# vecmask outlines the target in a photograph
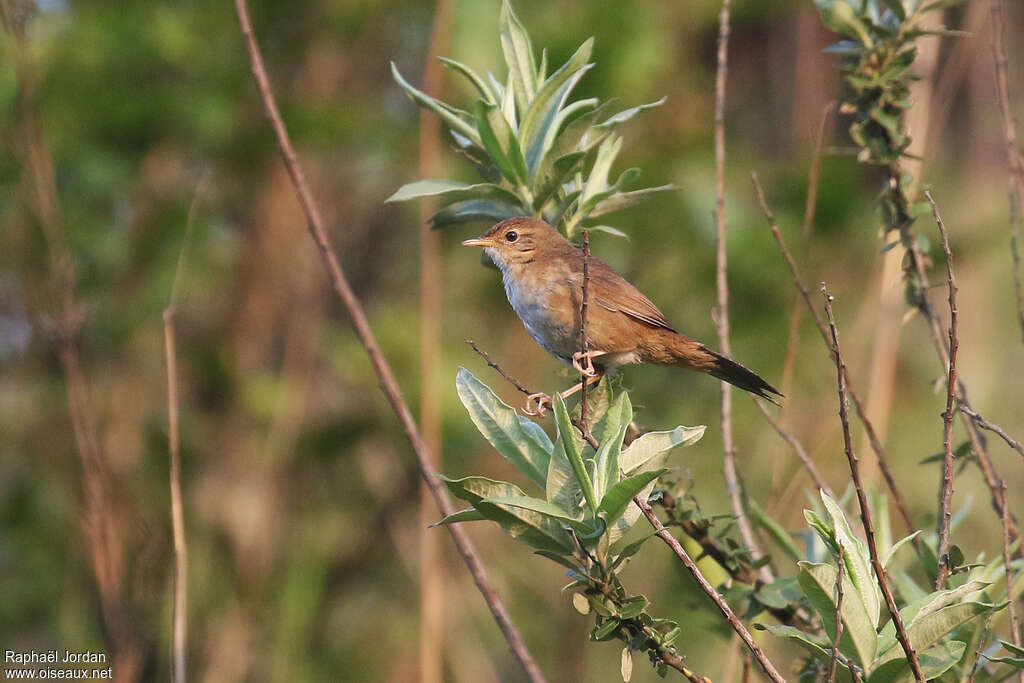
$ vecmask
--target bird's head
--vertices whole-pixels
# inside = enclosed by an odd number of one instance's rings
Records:
[[[554,228],[542,220],[534,217],[514,217],[498,223],[481,236],[463,241],[461,245],[482,247],[494,263],[503,270],[511,266],[522,266],[532,262],[540,255],[567,244],[565,238]]]

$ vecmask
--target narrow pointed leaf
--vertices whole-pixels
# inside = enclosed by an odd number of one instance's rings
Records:
[[[497,450],[526,476],[544,489],[553,444],[541,428],[535,423],[517,414],[515,410],[506,404],[486,385],[464,368],[460,368],[456,380],[456,386],[459,397],[477,428]]]
[[[673,184],[640,189],[628,192],[621,192],[613,195],[597,203],[589,212],[588,216],[592,218],[617,211],[645,202],[655,194],[680,189]]]
[[[843,632],[840,641],[840,650],[865,668],[869,668],[874,660],[877,646],[877,636],[875,623],[864,607],[862,601],[856,598],[856,588],[850,580],[848,574],[844,574],[843,586],[844,594],[842,609]],[[799,562],[798,581],[804,593],[820,615],[825,629],[828,642],[832,642],[835,634],[836,597],[835,592],[837,569],[830,564],[817,564],[806,562]]]
[[[608,119],[600,123],[595,125],[595,129],[602,132],[613,130],[622,124],[627,122],[637,115],[641,113],[660,106],[668,100],[666,96],[657,101],[641,105],[625,110],[614,115]]]
[[[889,564],[895,556],[898,551],[909,542],[913,541],[922,531],[918,530],[901,539],[891,546],[889,548],[881,559],[882,561],[883,567],[888,568]]]
[[[706,426],[687,427],[678,425],[674,430],[648,432],[635,439],[621,454],[619,460],[620,469],[624,475],[632,475],[646,470],[652,458],[659,454],[674,448],[689,446],[701,439],[706,430]]]
[[[481,501],[476,506],[484,516],[498,523],[511,537],[526,543],[538,550],[544,550],[556,553],[571,553],[574,549],[574,543],[570,535],[561,524],[536,512],[522,508],[496,505]]]
[[[585,535],[592,534],[595,530],[595,526],[571,516],[564,510],[546,500],[525,496],[506,496],[497,498],[489,498],[482,501],[488,504],[497,506],[504,509],[517,508],[531,511],[569,526],[579,533]]]
[[[563,445],[567,457],[582,491],[585,499],[592,513],[596,514],[598,506],[592,482],[584,464],[579,446],[574,437],[573,431],[575,427],[571,423],[564,401],[559,394],[555,394],[553,410],[558,430],[558,435]]]
[[[872,625],[877,625],[879,621],[881,602],[880,590],[877,585],[870,562],[869,554],[864,542],[854,535],[844,514],[838,503],[822,491],[821,498],[833,525],[836,540],[845,552],[843,554],[846,564],[847,574],[856,590],[853,594],[858,596],[871,619]]]
[[[924,651],[918,651],[918,659],[921,670],[926,680],[934,680],[960,662],[967,647],[964,642],[953,640]],[[913,683],[914,677],[904,656],[879,664],[868,678],[868,683]]]
[[[566,452],[563,439],[557,438],[550,460],[546,484],[546,499],[564,510],[574,514],[581,509],[582,491]]]
[[[526,165],[516,136],[505,116],[497,106],[478,100],[474,105],[474,113],[477,118],[478,134],[483,146],[506,179],[514,184],[525,183],[527,179]]]
[[[430,97],[406,82],[399,72],[396,65],[392,62],[391,68],[394,79],[419,106],[429,109],[437,113],[448,126],[478,143],[480,142],[479,134],[459,113],[443,103]]]
[[[525,113],[520,128],[520,136],[526,151],[527,166],[535,171],[543,152],[543,144],[548,129],[553,123],[559,110],[563,107],[572,89],[586,71],[593,48],[593,38],[588,38],[564,65],[552,74],[540,87]]]
[[[632,408],[627,391],[622,391],[607,413],[607,419],[602,432],[600,447],[595,457],[595,496],[598,500],[602,499],[606,491],[619,480],[619,456],[626,431],[632,419]]]
[[[406,201],[413,199],[425,197],[434,197],[443,203],[468,200],[484,200],[504,202],[514,204],[519,202],[518,196],[506,189],[494,184],[484,183],[470,185],[453,181],[441,180],[419,180],[402,186],[385,201],[389,202]]]
[[[646,472],[624,479],[612,486],[602,499],[598,512],[606,521],[610,525],[621,517],[626,508],[631,502],[634,496],[650,483],[668,471],[667,467],[662,469]]]
[[[517,103],[521,111],[525,110],[528,104],[533,98],[536,91],[537,66],[530,38],[524,26],[514,12],[508,0],[503,0],[499,18],[501,47],[510,73]]]
[[[467,78],[485,100],[490,103],[496,103],[497,99],[485,81],[474,71],[466,65],[455,60],[443,57],[439,57],[440,61],[448,68],[461,74]]]
[[[470,507],[456,512],[446,516],[437,522],[429,525],[430,528],[462,522],[487,520],[475,507]]]
[[[452,225],[478,221],[498,222],[505,219],[522,215],[529,213],[520,206],[505,202],[499,202],[491,200],[469,200],[451,204],[436,212],[430,219],[432,228],[442,228]]]

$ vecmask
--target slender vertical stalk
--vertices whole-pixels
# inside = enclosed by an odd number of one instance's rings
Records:
[[[436,207],[436,202],[424,201],[419,204],[420,326],[420,424],[427,447],[435,456],[436,466],[441,470],[443,464],[440,377],[442,295],[439,234],[430,227],[429,218]],[[419,512],[420,608],[420,683],[440,683],[443,677],[444,591],[443,563],[439,536],[427,530],[436,513],[436,507],[425,484],[421,484]],[[451,24],[450,3],[446,0],[437,0],[423,78],[423,89],[430,97],[439,97],[442,89],[442,66],[436,55],[447,53]],[[441,126],[439,118],[431,112],[421,109],[419,115],[419,178],[441,177]]]
[[[320,253],[334,289],[350,314],[356,332],[369,357],[380,384],[413,449],[421,475],[429,487],[442,515],[447,516],[455,511],[448,496],[432,473],[436,471],[429,450],[405,401],[389,364],[382,354],[362,306],[351,287],[334,250],[318,206],[313,197],[280,113],[253,30],[246,0],[235,0],[235,9],[263,106],[273,129],[284,162],[307,220],[307,228]],[[454,542],[511,650],[531,681],[536,682],[545,680],[501,600],[496,593],[471,541],[459,525],[446,525]]]
[[[839,413],[843,430],[844,446],[857,496],[871,560],[878,584],[882,592],[895,627],[897,638],[907,657],[908,662],[917,682],[925,683],[925,679],[920,667],[916,653],[911,644],[887,580],[886,574],[879,557],[872,518],[860,472],[858,459],[853,449],[848,416],[845,377],[846,371],[840,348],[839,337],[831,305],[832,298],[823,282],[822,291],[831,337],[831,349],[836,368],[839,403]]]
[[[845,566],[844,551],[840,545],[838,556],[838,566],[836,582],[836,611],[831,656],[828,675],[827,679],[828,683],[834,683],[836,674],[839,655],[839,647],[843,626],[842,617],[843,595],[843,583]]]
[[[583,230],[583,271],[582,294],[580,310],[580,344],[581,352],[585,358],[590,349],[587,328],[587,317],[589,293],[589,263],[590,259],[589,230]],[[585,373],[581,373],[581,414],[580,419],[583,431],[589,432],[587,411],[588,383],[590,379]],[[616,482],[609,482],[609,487]]]
[[[938,569],[935,584],[935,590],[943,589],[952,568],[949,561],[949,538],[952,510],[954,456],[952,442],[952,430],[957,378],[956,364],[959,341],[957,328],[958,316],[956,297],[958,289],[953,271],[952,256],[947,233],[936,204],[930,193],[925,190],[925,196],[931,205],[934,218],[938,226],[944,251],[946,256],[947,280],[950,316],[949,343],[950,348],[947,378],[947,397],[946,408],[943,414],[943,442],[944,454],[940,492],[938,539]]]
[[[1007,158],[1010,174],[1011,250],[1012,254],[1017,312],[1023,340],[1024,338],[1024,290],[1022,290],[1018,250],[1021,233],[1021,213],[1024,209],[1024,158],[1017,144],[1017,136],[1016,123],[1013,115],[1009,88],[1008,65],[1005,44],[1005,27],[1003,0],[991,0],[990,5],[993,35],[992,46],[994,60],[998,100],[1003,120],[1003,126]]]
[[[725,211],[725,169],[726,159],[725,136],[725,109],[728,63],[728,43],[730,32],[730,0],[723,0],[719,16],[719,29],[717,45],[717,65],[715,85],[714,130],[716,199],[715,208],[716,238],[716,283],[718,303],[714,318],[717,330],[719,347],[724,355],[731,357],[729,310],[727,235],[727,223]],[[743,543],[749,550],[751,558],[756,562],[763,556],[744,508],[742,488],[737,475],[736,454],[732,426],[732,386],[726,382],[721,381],[721,415],[723,450],[723,473],[732,512]],[[771,571],[766,565],[757,570],[762,581],[771,582],[773,578]]]

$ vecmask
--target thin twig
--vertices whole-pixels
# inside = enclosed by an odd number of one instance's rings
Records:
[[[1011,633],[1011,641],[1015,646],[1020,647],[1022,643],[1021,636],[1021,627],[1017,610],[1017,601],[1012,594],[1013,580],[1010,545],[1011,541],[1007,494],[1007,486],[1001,479],[1000,486],[1002,505],[1002,545],[1007,596]],[[1024,672],[1018,675],[1018,682],[1024,683]]]
[[[845,373],[845,364],[842,359],[838,335],[831,304],[832,298],[823,282],[822,287],[823,298],[832,340],[831,349],[836,368],[839,403],[839,413],[842,425],[844,442],[844,450],[850,465],[851,475],[857,495],[862,519],[871,559],[878,583],[885,598],[896,631],[896,635],[907,657],[908,662],[917,682],[924,683],[925,679],[921,670],[916,653],[911,644],[888,583],[884,568],[879,558],[871,513],[860,474],[858,459],[853,449],[848,418]]]
[[[381,352],[362,306],[352,289],[336,256],[319,209],[313,197],[279,111],[251,23],[246,0],[235,0],[235,8],[265,112],[273,129],[286,167],[307,220],[309,231],[320,252],[333,287],[350,314],[356,333],[368,354],[381,386],[414,451],[421,475],[429,487],[442,515],[446,516],[455,510],[443,487],[433,474],[436,470],[427,447],[398,386],[390,366]],[[545,680],[506,609],[490,582],[485,569],[465,531],[457,525],[445,525],[514,655],[532,682]]]
[[[991,610],[986,618],[984,626],[979,637],[978,643],[974,655],[974,660],[971,666],[967,680],[967,683],[973,683],[975,679],[976,674],[981,662],[982,656],[995,612]]]
[[[947,396],[946,409],[943,415],[943,441],[944,453],[939,511],[938,544],[938,567],[934,590],[943,590],[951,569],[949,558],[949,537],[952,513],[953,476],[954,458],[952,439],[953,416],[957,378],[956,362],[959,343],[957,327],[958,315],[956,296],[958,290],[953,270],[952,255],[946,230],[936,204],[930,192],[926,190],[924,194],[932,208],[934,218],[937,224],[946,258],[947,280],[950,316],[949,340],[950,348],[947,381]]]
[[[958,409],[965,414],[973,419],[976,424],[981,428],[991,432],[1002,438],[1007,445],[1024,457],[1024,446],[1018,441],[1011,436],[1000,426],[989,421],[982,416],[966,406],[959,405]]]
[[[717,306],[714,317],[720,351],[731,358],[727,266],[727,223],[725,211],[725,108],[728,60],[728,43],[730,31],[730,0],[722,0],[717,47],[717,66],[715,86],[714,129],[716,200],[715,207],[716,239],[716,272]],[[737,475],[736,454],[732,425],[732,388],[729,383],[721,381],[721,416],[723,451],[723,473],[731,509],[741,538],[755,564],[763,556],[745,511],[741,486]],[[770,583],[774,578],[766,564],[757,571],[762,581]]]
[[[844,379],[846,390],[853,402],[858,416],[864,426],[872,449],[876,456],[880,470],[891,494],[893,502],[908,532],[913,532],[915,528],[895,479],[889,468],[885,450],[868,416],[865,408],[858,394],[854,388],[850,377],[844,366]],[[794,284],[802,297],[826,345],[832,348],[828,330],[811,298],[809,291],[802,281],[798,268],[780,232],[775,219],[768,205],[761,184],[755,171],[751,175],[757,199],[768,224],[792,275]],[[916,548],[920,542],[916,536],[913,542]]]
[[[187,637],[188,549],[184,517],[181,479],[179,409],[176,351],[176,334],[174,320],[178,302],[179,288],[198,203],[209,175],[208,171],[204,171],[197,185],[187,213],[185,230],[180,249],[168,305],[163,312],[163,328],[164,332],[167,374],[168,429],[170,507],[174,558],[171,661],[171,676],[173,683],[184,683],[187,679]]]
[[[684,658],[669,648],[658,644],[657,657],[668,666],[677,670],[692,683],[712,683],[710,678],[698,674],[686,666]],[[650,643],[659,643],[658,635],[650,626],[642,626],[643,633],[648,637]]]
[[[754,402],[780,437],[790,445],[815,484],[816,488],[822,490],[831,497],[836,497],[797,438],[783,427],[771,414],[769,410],[764,406],[763,402],[752,396]]]
[[[836,582],[836,611],[830,665],[827,679],[828,683],[834,683],[836,674],[839,657],[839,647],[843,626],[842,618],[843,590],[843,583],[845,567],[844,550],[840,545],[838,556],[838,568]]]
[[[1023,340],[1024,338],[1024,291],[1021,286],[1020,263],[1018,252],[1018,241],[1021,230],[1021,213],[1024,209],[1024,158],[1017,144],[1017,132],[1011,104],[1012,100],[1009,89],[1008,66],[1005,45],[1005,30],[1003,0],[992,0],[990,4],[993,36],[992,45],[995,68],[997,95],[1002,116],[1007,159],[1010,173],[1010,209],[1011,241],[1017,312]]]
[[[713,601],[733,629],[743,641],[761,666],[768,678],[776,683],[784,683],[784,679],[755,641],[749,631],[733,612],[725,600],[702,574],[696,564],[679,542],[667,529],[653,511],[650,505],[638,495],[633,500],[653,527],[657,536],[667,544],[691,574],[705,594]]]
[[[582,230],[582,244],[583,266],[582,295],[580,309],[580,319],[581,323],[580,334],[580,346],[584,364],[588,363],[586,354],[590,351],[587,327],[587,318],[589,291],[589,263],[590,259],[589,230]],[[583,430],[589,432],[589,428],[587,416],[588,406],[587,407],[588,382],[590,378],[585,372],[581,372],[581,415],[580,420]]]

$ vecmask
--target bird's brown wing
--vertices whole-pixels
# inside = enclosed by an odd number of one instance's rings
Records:
[[[635,320],[656,328],[661,328],[672,331],[676,331],[664,315],[652,301],[608,265],[596,258],[591,258],[589,265],[590,282],[588,288],[588,294],[592,299],[593,303],[611,312],[619,312]],[[582,287],[582,272],[578,277]]]

